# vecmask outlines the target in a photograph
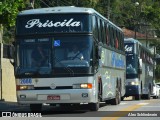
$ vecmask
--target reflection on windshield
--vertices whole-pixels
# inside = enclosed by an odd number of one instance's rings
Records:
[[[88,67],[90,66],[90,62],[92,59],[91,60],[92,45],[91,41],[87,38],[89,37],[72,37],[72,40],[70,36],[70,38],[64,37],[65,38],[61,37],[63,38],[57,38],[57,40],[54,40],[54,59],[54,67]]]
[[[42,74],[42,75],[46,74],[59,75],[65,74],[67,75],[84,74],[88,74],[92,72],[92,70],[91,65],[93,61],[92,48],[92,41],[90,37],[91,36],[74,36],[68,36],[63,37],[46,38],[40,39],[28,39],[20,40],[19,44],[17,46],[17,57],[15,69],[16,69],[16,74],[19,75],[24,75],[28,74],[33,75]]]
[[[127,66],[126,70],[127,74],[137,74],[137,66],[138,62],[135,56],[133,54],[131,55],[127,55],[126,59],[127,63],[126,68]]]
[[[21,40],[20,47],[17,47],[18,56],[17,63],[17,71],[19,74],[22,73],[32,73],[47,74],[51,71],[51,51],[49,45],[49,39],[45,38],[47,39],[29,39]]]

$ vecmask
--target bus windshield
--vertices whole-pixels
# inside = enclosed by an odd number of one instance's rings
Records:
[[[137,74],[138,64],[138,58],[137,60],[136,55],[132,54],[126,54],[126,65],[127,69],[126,67],[126,73],[129,74]]]
[[[28,74],[32,75],[36,74],[45,75],[43,74],[55,75],[66,74],[64,75],[77,74],[87,74],[91,72],[92,60],[93,56],[92,55],[92,41],[91,36],[57,36],[53,37],[47,38],[25,39],[20,39],[18,43],[17,44],[17,55],[16,70],[16,74],[20,75],[22,74],[26,75]]]
[[[93,56],[92,55],[92,40],[91,36],[75,36],[69,37],[71,36],[66,36],[64,37],[57,37],[53,38],[53,72],[56,74],[66,74],[66,72],[68,72],[72,74],[80,74],[89,73],[90,70],[89,69],[91,66]]]
[[[31,39],[19,39],[19,42],[17,42],[17,54],[16,67],[15,65],[16,70],[16,74],[30,74],[30,75],[38,71],[39,71],[40,75],[41,73],[45,74],[49,74],[51,70],[51,47],[50,43],[51,43],[49,38],[40,38],[34,39],[35,38]]]

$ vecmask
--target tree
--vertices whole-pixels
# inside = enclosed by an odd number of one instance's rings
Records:
[[[8,27],[14,26],[15,25],[15,21],[17,13],[24,8],[24,5],[23,0],[2,0],[1,4],[0,5],[0,19],[1,17],[0,22],[0,24],[4,25]]]
[[[18,12],[24,8],[24,5],[23,0],[2,0],[2,2],[0,2],[0,19],[1,17],[0,22],[0,31],[4,31],[3,30],[5,31],[0,33],[4,33],[3,36],[3,43],[11,43],[9,42],[13,41],[14,27],[13,27],[15,24],[15,20],[18,13]]]
[[[152,2],[154,3],[147,6],[145,6],[145,10],[143,14],[146,19],[146,21],[147,21],[152,24],[152,25],[156,30],[157,36],[160,37],[160,21],[159,23],[160,19],[160,9],[159,5],[160,7],[160,2],[156,1],[158,2]]]

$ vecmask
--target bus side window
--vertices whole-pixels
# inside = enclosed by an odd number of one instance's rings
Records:
[[[120,32],[117,31],[117,35],[118,41],[119,45],[118,43],[118,48],[119,50],[123,50],[122,46],[122,42],[124,42],[124,40],[122,40],[120,36]]]
[[[112,47],[116,48],[115,47],[115,34],[114,36],[115,32],[113,28],[114,27],[111,27],[112,31],[111,35],[112,33]]]
[[[98,19],[98,38],[99,42],[102,42],[101,35],[101,28],[100,19]]]
[[[106,34],[105,39],[106,37],[106,43],[108,47],[110,43],[109,39],[109,35],[108,32],[109,34],[108,30],[109,32],[108,28],[108,24],[105,24],[105,34],[106,32],[105,36]]]
[[[119,50],[123,50],[122,46],[122,42],[123,42],[125,41],[121,39],[120,36],[120,32],[117,32],[118,36],[119,46]]]
[[[105,28],[105,24],[106,23],[102,22],[102,30],[101,28],[102,32],[101,31],[102,39],[102,43],[105,44],[106,44],[106,40],[105,39],[106,35]]]
[[[97,40],[98,38],[98,25],[96,16],[93,16],[93,20],[92,24],[93,28],[93,34]]]
[[[108,27],[108,34],[109,32],[108,36],[109,40],[109,45],[112,46],[112,42],[111,35],[112,37],[111,32],[111,28],[109,24]]]
[[[121,47],[120,49],[125,52],[124,45],[124,38],[123,34],[120,34],[120,37],[119,35]]]
[[[118,31],[116,29],[115,34],[115,45],[116,49],[119,49],[119,42],[118,35]]]

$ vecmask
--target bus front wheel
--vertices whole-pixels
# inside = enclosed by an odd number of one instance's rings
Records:
[[[92,111],[98,111],[99,107],[99,102],[95,103],[89,103],[89,109]]]
[[[141,95],[139,94],[137,95],[135,95],[135,100],[140,100],[141,99]]]
[[[42,104],[30,104],[30,109],[32,112],[36,112],[41,111],[42,107]]]
[[[120,92],[117,88],[116,90],[116,94],[115,98],[110,100],[111,105],[118,105],[119,104],[121,100]]]

